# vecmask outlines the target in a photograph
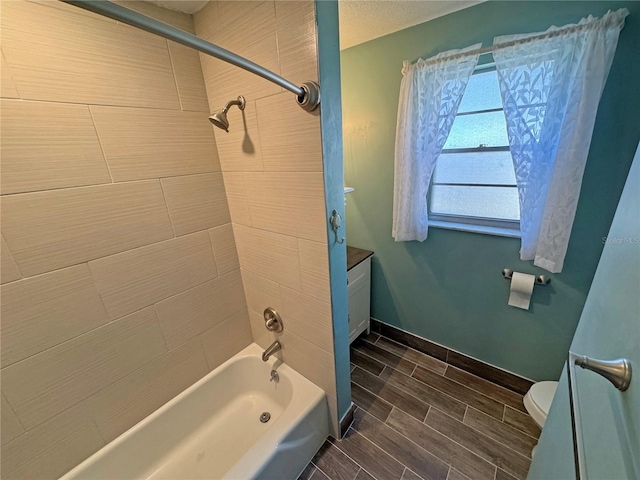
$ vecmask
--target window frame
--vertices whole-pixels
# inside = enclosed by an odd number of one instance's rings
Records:
[[[519,220],[513,220],[483,217],[478,217],[461,215],[432,213],[430,207],[435,175],[432,175],[426,200],[427,201],[428,223],[430,227],[449,229],[517,238],[521,237]],[[441,154],[452,153],[466,153],[510,151],[509,146],[488,147],[478,146],[479,147],[457,148],[442,150]],[[490,71],[495,71],[495,62],[475,67],[473,75]],[[503,107],[456,114],[456,118],[460,116],[473,115],[492,112],[503,111]],[[500,185],[490,184],[473,184],[473,186],[486,186],[495,187]],[[501,185],[504,186],[513,187],[512,185]],[[464,184],[454,184],[459,186]]]

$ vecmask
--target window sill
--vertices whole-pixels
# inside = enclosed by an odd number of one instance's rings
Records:
[[[436,220],[429,220],[428,225],[432,227],[453,230],[484,234],[514,238],[521,238],[521,234],[519,230],[509,228],[490,226],[470,224]]]

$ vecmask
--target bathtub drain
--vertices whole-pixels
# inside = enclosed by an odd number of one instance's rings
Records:
[[[263,412],[260,416],[260,422],[265,423],[267,423],[270,419],[271,416],[269,412]]]

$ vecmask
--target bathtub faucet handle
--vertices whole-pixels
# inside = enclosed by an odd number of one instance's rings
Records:
[[[271,307],[267,307],[264,311],[263,315],[265,322],[265,327],[270,331],[277,333],[283,332],[283,324],[282,319],[279,314],[275,309]]]

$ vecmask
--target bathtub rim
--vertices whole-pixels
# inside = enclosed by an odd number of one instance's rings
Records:
[[[281,440],[293,431],[302,419],[324,401],[328,416],[328,408],[325,391],[288,365],[274,356],[266,362],[270,369],[276,369],[279,374],[288,376],[292,383],[292,396],[288,405],[272,425],[240,458],[225,474],[242,470],[250,478],[261,469],[268,460],[273,456]],[[262,363],[261,357],[263,350],[260,346],[253,342],[208,373],[196,382],[155,410],[124,432],[60,477],[61,480],[68,480],[82,477],[82,472],[108,455],[127,439],[137,434],[147,424],[156,420],[186,397],[194,394],[213,378],[232,365],[248,357],[258,358]],[[262,462],[248,462],[261,457]],[[245,462],[245,467],[237,468],[241,462]],[[328,423],[325,436],[328,436]]]

